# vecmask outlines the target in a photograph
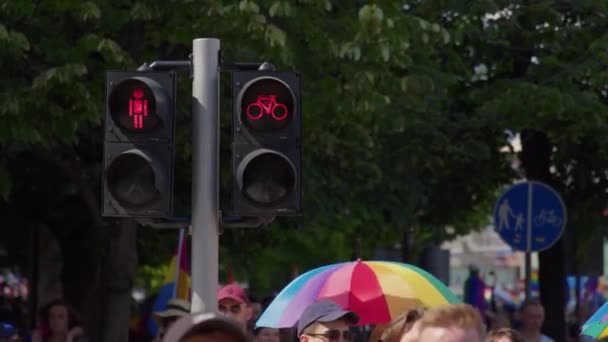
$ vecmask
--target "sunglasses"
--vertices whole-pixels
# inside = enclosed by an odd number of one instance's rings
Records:
[[[227,313],[229,311],[233,314],[237,314],[241,312],[242,308],[241,305],[237,304],[235,304],[228,306],[220,304],[218,307],[219,311],[223,313]]]
[[[353,339],[353,335],[351,331],[345,330],[347,331],[342,331],[335,329],[331,329],[319,334],[306,334],[315,337],[322,337],[326,339],[331,342],[335,342],[339,341],[341,335],[345,341],[352,341]]]

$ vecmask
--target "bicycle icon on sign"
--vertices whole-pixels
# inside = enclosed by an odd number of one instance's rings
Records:
[[[556,215],[555,214],[553,210],[542,210],[539,215],[537,215],[534,219],[534,221],[535,225],[540,226],[547,224],[551,225],[555,227],[559,227],[562,223],[562,219],[560,218]]]
[[[280,121],[284,120],[288,116],[288,111],[287,107],[283,104],[276,101],[276,95],[269,95],[267,96],[261,95],[257,97],[257,101],[252,103],[247,106],[246,111],[247,116],[252,120],[257,120],[261,119],[264,114],[271,115],[274,120]]]

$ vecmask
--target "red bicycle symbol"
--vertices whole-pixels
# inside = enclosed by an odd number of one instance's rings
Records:
[[[256,102],[249,104],[246,109],[246,113],[248,117],[252,120],[257,120],[261,119],[264,114],[271,115],[275,120],[280,121],[284,120],[288,116],[288,111],[287,107],[283,104],[276,101],[276,95],[270,95],[266,96],[262,95],[259,95]]]

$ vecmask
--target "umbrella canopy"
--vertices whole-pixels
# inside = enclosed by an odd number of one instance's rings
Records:
[[[607,322],[608,322],[608,302],[606,302],[583,324],[582,328],[583,332],[587,327],[596,323]]]
[[[355,311],[360,317],[359,325],[387,323],[409,309],[416,307],[432,307],[443,304],[461,302],[444,284],[429,273],[417,267],[403,263],[380,261],[356,261],[334,264],[314,269],[296,278],[281,291],[257,321],[256,326],[261,327],[283,328],[293,327],[307,306],[317,300],[330,298],[345,309]]]
[[[581,335],[585,335],[597,338],[608,337],[608,301],[598,309],[583,325],[581,331]]]
[[[608,320],[606,321],[600,321],[586,325],[584,326],[582,330],[581,335],[586,335],[597,339],[605,337],[608,337]]]

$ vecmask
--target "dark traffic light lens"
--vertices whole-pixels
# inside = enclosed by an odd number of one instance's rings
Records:
[[[161,126],[162,122],[157,112],[157,107],[156,98],[151,88],[142,81],[135,79],[129,79],[120,83],[112,89],[109,100],[109,109],[114,123],[122,129],[133,133],[145,133],[156,130]]]
[[[153,165],[145,158],[139,154],[126,152],[120,155],[113,160],[108,170],[107,179],[108,188],[113,197],[124,206],[133,208],[142,207],[149,205],[160,199],[161,194],[157,187],[157,176]]]
[[[254,81],[246,87],[240,100],[241,111],[240,115],[242,123],[250,129],[260,132],[272,132],[283,128],[290,124],[293,118],[294,112],[294,97],[289,87],[277,79],[271,78],[262,78]]]
[[[271,205],[282,200],[292,192],[295,184],[295,171],[293,165],[282,155],[275,153],[266,152],[253,157],[246,165],[241,175],[242,179],[241,188],[243,195],[251,201],[260,205]]]

